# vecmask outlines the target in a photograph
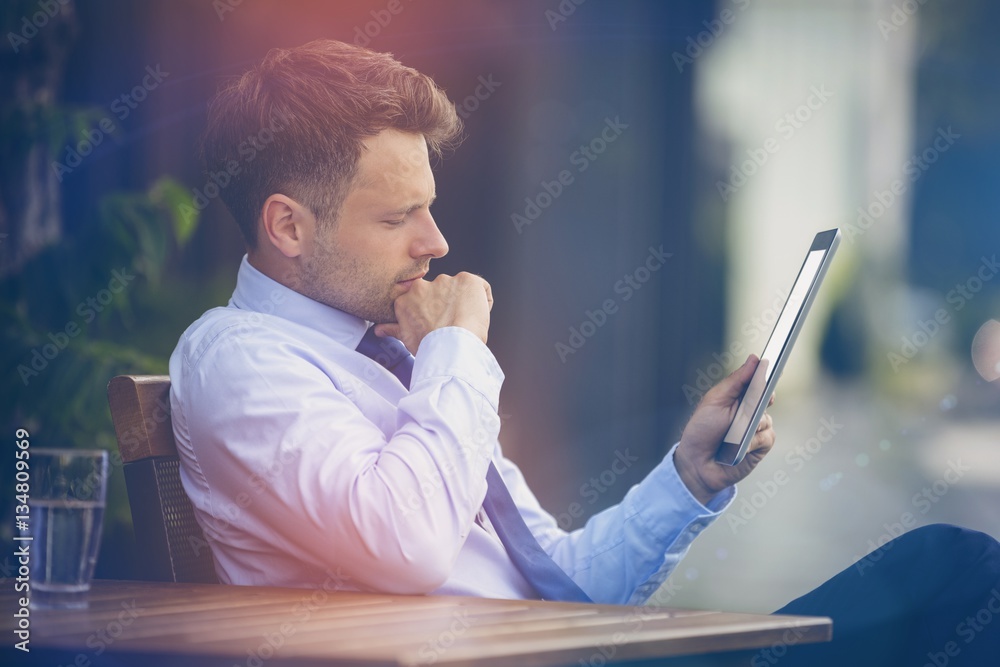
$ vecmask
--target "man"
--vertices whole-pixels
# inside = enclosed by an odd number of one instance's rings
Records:
[[[233,179],[220,193],[244,234],[247,248],[230,305],[210,310],[184,333],[170,361],[171,401],[183,482],[212,550],[220,580],[230,584],[304,586],[330,581],[341,589],[413,594],[458,594],[508,598],[587,599],[603,603],[641,604],[662,584],[698,533],[731,503],[735,484],[749,473],[775,443],[770,417],[765,416],[744,462],[735,468],[717,465],[713,457],[757,362],[753,357],[704,396],[675,447],[620,503],[591,518],[583,528],[568,534],[543,510],[499,445],[498,397],[503,374],[487,345],[493,294],[484,279],[467,273],[425,280],[430,262],[449,250],[429,210],[437,192],[428,157],[455,143],[461,127],[453,105],[429,78],[381,54],[329,40],[270,52],[260,64],[221,91],[211,106],[203,153],[210,172],[227,171]],[[958,529],[938,528],[911,533],[874,568],[901,579],[852,576],[849,570],[786,610],[834,616],[838,628],[867,642],[868,656],[896,655],[917,623],[935,623],[934,642],[951,631],[935,602],[960,572],[983,571],[946,610],[956,613],[988,598],[986,581],[996,582],[1000,549],[990,538]],[[914,587],[911,554],[916,548],[935,560],[943,573]],[[888,637],[884,654],[866,632]],[[878,604],[863,596],[883,585]]]

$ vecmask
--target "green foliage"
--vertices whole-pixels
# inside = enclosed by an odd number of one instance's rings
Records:
[[[97,219],[84,227],[88,232],[53,245],[31,259],[20,272],[0,281],[0,314],[4,320],[0,334],[0,360],[9,371],[2,376],[4,422],[32,428],[44,423],[46,439],[66,445],[93,447],[98,441],[114,443],[108,436],[110,422],[103,388],[111,377],[120,373],[165,373],[165,359],[151,356],[141,340],[142,321],[157,317],[155,294],[168,263],[194,231],[198,219],[181,211],[194,208],[190,193],[173,179],[162,178],[145,193],[118,193],[106,196],[100,203]]]
[[[66,447],[99,448],[117,452],[105,388],[111,377],[120,374],[166,374],[163,335],[156,341],[150,332],[177,318],[177,284],[160,284],[168,266],[195,231],[197,221],[190,192],[171,178],[160,178],[147,192],[110,194],[101,200],[96,218],[82,227],[88,231],[55,244],[32,258],[20,272],[0,280],[0,360],[5,371],[2,376],[2,421],[8,434],[21,427],[30,431],[32,447]],[[131,576],[131,520],[122,471],[113,465],[109,481],[102,552],[98,565],[98,576]],[[5,475],[0,490],[6,500],[11,497]],[[0,527],[0,534],[9,534],[12,520]]]
[[[50,159],[58,159],[58,150],[63,146],[73,143],[84,137],[87,131],[95,128],[104,115],[99,108],[70,108],[35,102],[29,103],[12,102],[0,108],[0,155],[4,156],[5,165],[17,164],[35,145],[48,146]]]

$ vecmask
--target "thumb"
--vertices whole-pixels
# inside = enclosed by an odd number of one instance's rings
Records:
[[[717,397],[721,402],[729,404],[738,400],[753,376],[760,359],[751,353],[742,366],[741,366],[716,385],[713,392],[717,392]]]
[[[383,337],[389,336],[387,337],[399,338],[401,331],[400,325],[397,323],[384,323],[380,324],[375,324],[374,331],[376,336]]]

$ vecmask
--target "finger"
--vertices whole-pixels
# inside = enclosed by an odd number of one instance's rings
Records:
[[[757,427],[756,432],[760,432],[766,429],[771,428],[773,423],[770,415],[765,412],[762,417]]]
[[[488,282],[484,280],[483,283],[486,293],[488,304],[489,309],[491,312],[494,302],[491,286]]]
[[[775,395],[773,392],[768,403],[768,407],[769,407],[774,404],[775,399]]]
[[[755,434],[750,445],[749,451],[765,454],[773,447],[775,440],[775,433],[768,419],[768,426],[763,429],[759,429]]]
[[[728,404],[736,401],[740,396],[751,379],[756,368],[759,360],[755,355],[750,354],[744,364],[734,371],[715,386],[712,391],[722,404]]]
[[[383,323],[381,324],[376,324],[374,328],[376,336],[383,337],[389,336],[390,337],[399,338],[401,334],[401,326],[397,323]]]

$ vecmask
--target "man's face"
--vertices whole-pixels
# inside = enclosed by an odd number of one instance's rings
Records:
[[[396,322],[393,305],[396,298],[408,290],[413,280],[421,278],[428,270],[430,260],[445,255],[449,248],[428,209],[435,198],[435,184],[424,139],[421,135],[386,130],[364,142],[365,146],[352,187],[344,200],[336,224],[319,224],[312,246],[303,254],[301,292],[313,299],[375,323]]]

